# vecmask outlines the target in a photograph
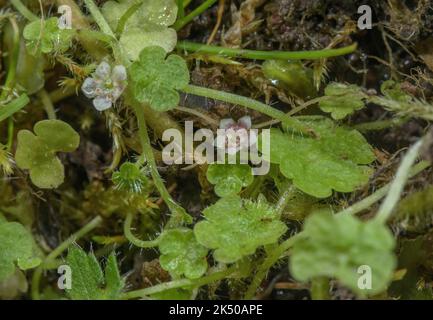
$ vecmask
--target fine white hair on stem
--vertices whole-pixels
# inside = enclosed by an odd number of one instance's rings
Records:
[[[400,198],[401,194],[408,179],[410,174],[410,170],[412,166],[415,162],[422,147],[425,139],[421,139],[411,147],[406,154],[403,159],[397,171],[395,178],[392,183],[390,187],[389,191],[384,201],[381,205],[375,219],[382,223],[385,223],[392,213]]]

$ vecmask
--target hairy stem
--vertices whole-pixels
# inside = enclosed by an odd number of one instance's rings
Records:
[[[186,24],[190,23],[193,19],[201,14],[219,0],[207,0],[204,2],[189,14],[177,20],[173,27],[177,31],[183,28]]]
[[[35,21],[39,20],[39,17],[32,12],[19,0],[10,0],[11,3],[20,14],[30,21]]]
[[[423,145],[424,139],[422,139],[412,146],[404,157],[397,171],[394,181],[391,184],[387,196],[384,201],[381,205],[375,219],[381,223],[385,223],[392,213],[400,198],[402,192],[406,183],[410,176],[410,171],[412,166],[416,160],[421,149]]]
[[[340,214],[349,214],[353,215],[363,211],[369,208],[374,204],[382,199],[387,194],[391,187],[391,183],[379,189],[375,192],[369,196],[349,207],[337,213]],[[412,167],[409,174],[409,178],[414,176],[421,172],[432,165],[426,161],[422,161]]]
[[[137,3],[132,4],[122,16],[117,24],[116,33],[119,37],[124,31],[126,24],[128,20],[141,6],[143,2],[143,0],[139,0],[135,2]]]
[[[243,299],[249,300],[253,299],[256,293],[257,289],[260,285],[265,277],[268,271],[280,258],[288,249],[292,247],[295,242],[302,236],[302,232],[301,232],[284,241],[278,246],[269,252],[266,258],[260,266],[259,266],[255,275]]]
[[[310,106],[314,105],[323,100],[325,100],[329,98],[327,96],[323,96],[308,101],[292,109],[288,112],[285,114],[288,116],[292,116]],[[275,119],[254,125],[253,124],[253,128],[259,129],[262,128],[278,124],[278,123],[282,121],[278,120],[273,120]]]
[[[313,133],[312,129],[295,119],[290,117],[284,113],[270,106],[250,98],[245,97],[230,93],[192,85],[188,85],[183,91],[187,93],[205,97],[230,103],[236,105],[240,105],[245,107],[262,113],[279,120],[283,122],[287,125],[292,129],[296,130],[304,134],[310,135]]]
[[[191,108],[181,107],[176,107],[175,110],[193,115],[200,118],[204,120],[209,124],[214,126],[217,127],[219,126],[219,122],[211,117],[197,110]]]
[[[124,225],[124,232],[125,236],[129,241],[130,242],[136,246],[142,248],[150,248],[158,246],[159,240],[158,238],[154,240],[145,241],[137,238],[137,237],[133,235],[131,229],[132,221],[134,216],[132,213],[128,213],[125,220]]]
[[[363,123],[362,123],[352,126],[355,129],[361,132],[374,131],[378,131],[397,126],[401,125],[409,121],[409,118],[405,117],[400,118],[400,117],[396,118],[393,118],[385,120],[381,120]]]
[[[242,49],[228,48],[185,41],[179,41],[177,44],[177,48],[184,51],[225,56],[236,58],[241,58],[261,60],[271,60],[275,59],[286,60],[313,60],[334,57],[348,54],[354,52],[357,47],[357,43],[346,47],[335,49],[328,49],[309,51],[261,51]]]
[[[141,105],[136,105],[134,108],[138,123],[140,137],[140,141],[142,145],[144,155],[147,161],[147,164],[149,168],[155,185],[160,194],[164,201],[166,203],[172,214],[167,224],[169,228],[178,226],[186,222],[191,222],[192,220],[190,216],[186,213],[184,209],[173,200],[170,194],[165,186],[163,181],[157,169],[156,163],[148,134],[146,122],[144,114],[144,110]]]
[[[38,94],[40,99],[49,119],[56,119],[56,115],[53,103],[52,102],[49,95],[44,88]]]
[[[281,215],[289,202],[293,197],[294,193],[297,189],[292,185],[290,181],[286,181],[283,190],[280,194],[279,200],[277,204],[276,205],[276,211],[277,211],[279,215]]]
[[[229,276],[233,273],[237,271],[237,266],[235,265],[223,271],[216,272],[204,277],[197,279],[193,280],[189,279],[181,279],[163,283],[158,285],[143,289],[128,292],[122,295],[120,299],[134,299],[165,291],[172,289],[179,288],[191,287],[195,288],[209,284],[214,282],[219,281]]]
[[[97,24],[103,33],[104,33],[114,38],[116,38],[114,33],[113,32],[105,19],[97,6],[94,2],[93,0],[84,0],[84,2],[94,19]]]

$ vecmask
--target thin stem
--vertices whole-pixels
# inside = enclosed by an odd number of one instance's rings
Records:
[[[196,116],[204,120],[210,124],[217,127],[219,126],[219,122],[218,121],[203,113],[197,110],[191,108],[181,107],[176,107],[175,110],[177,110],[181,112],[188,113]]]
[[[32,12],[19,0],[10,0],[11,3],[20,14],[30,21],[35,21],[39,20],[39,17],[37,16]]]
[[[412,146],[404,157],[398,169],[394,180],[391,185],[387,196],[384,201],[381,205],[375,219],[381,223],[385,223],[392,213],[400,198],[402,192],[406,183],[410,176],[410,171],[412,166],[416,160],[421,149],[423,145],[424,139],[422,139]]]
[[[126,24],[128,20],[141,6],[143,2],[143,0],[139,0],[135,2],[137,3],[132,4],[122,16],[119,21],[116,30],[116,34],[120,36],[123,32],[125,28]]]
[[[243,299],[249,300],[253,299],[256,293],[257,289],[260,285],[265,277],[268,271],[280,258],[288,249],[292,247],[295,242],[302,236],[302,232],[301,232],[284,241],[278,246],[269,252],[267,257],[259,267]]]
[[[262,113],[279,120],[283,122],[291,128],[300,132],[304,134],[310,135],[314,134],[313,133],[312,129],[306,126],[297,120],[286,115],[285,113],[253,99],[226,92],[211,89],[192,85],[188,85],[183,91],[187,93],[205,97],[230,103],[236,105],[240,105]]]
[[[49,96],[52,103],[55,104],[59,102],[64,99],[68,98],[76,94],[76,90],[75,86],[65,86],[67,87],[62,87],[55,90],[49,93]]]
[[[144,113],[142,106],[138,105],[134,107],[138,123],[140,138],[143,150],[143,153],[147,161],[148,168],[149,168],[155,185],[160,194],[164,201],[166,203],[172,214],[167,224],[167,227],[175,227],[180,225],[186,222],[191,222],[192,218],[186,213],[184,209],[173,200],[170,194],[165,186],[163,181],[157,169],[156,163],[148,134]]]
[[[405,123],[410,119],[405,117],[404,117],[402,118],[395,118],[384,120],[375,121],[363,123],[361,123],[353,126],[351,127],[361,132],[374,131],[378,131],[397,126],[401,125]]]
[[[98,7],[94,2],[93,0],[84,0],[84,2],[86,6],[90,12],[93,17],[95,21],[98,25],[102,32],[114,38],[115,40],[115,35],[100,11]]]
[[[176,21],[177,22],[173,25],[174,29],[178,31],[183,28],[186,24],[190,23],[194,18],[200,15],[215,3],[219,0],[207,0],[204,2],[190,13],[186,16]]]
[[[299,106],[294,108],[287,113],[285,114],[288,116],[292,116],[308,107],[318,103],[319,102],[328,98],[327,96],[323,96],[308,101],[304,103]],[[281,122],[280,120],[271,120],[253,126],[253,128],[259,129],[261,128],[270,126],[275,125]]]
[[[181,19],[185,17],[185,12],[184,1],[182,0],[176,0],[176,2],[178,9],[178,19]]]
[[[284,60],[302,60],[300,59],[313,60],[334,57],[348,54],[354,52],[357,47],[356,43],[346,47],[335,49],[328,49],[309,51],[261,51],[242,49],[228,48],[185,41],[179,41],[177,44],[177,48],[188,52],[196,52],[208,54],[219,55],[237,58],[241,58],[261,60],[275,60],[279,59]]]
[[[326,277],[319,277],[312,279],[311,288],[311,296],[312,300],[329,300],[330,297],[329,292],[330,288],[329,283],[329,279]]]
[[[283,190],[280,194],[280,197],[278,202],[276,205],[276,211],[277,211],[279,215],[281,215],[289,202],[293,197],[294,193],[297,189],[292,185],[290,181],[286,181],[285,186],[284,184]]]
[[[14,127],[15,127],[14,123],[13,118],[9,118],[8,121],[8,126],[7,130],[8,138],[7,142],[6,147],[7,152],[11,152],[13,143],[14,131]]]
[[[120,299],[134,299],[139,298],[172,289],[178,288],[191,287],[195,288],[203,286],[223,279],[227,277],[233,273],[237,271],[237,266],[235,265],[225,270],[213,273],[207,276],[197,279],[193,280],[189,279],[181,279],[163,283],[158,285],[143,289],[128,292],[122,295]]]
[[[46,266],[51,266],[53,261],[74,242],[88,233],[100,225],[103,221],[101,217],[97,215],[97,217],[93,219],[83,227],[79,230],[73,234],[64,241],[46,257],[41,265],[34,271],[32,279],[32,284],[31,295],[34,300],[40,300],[39,287],[42,273]]]
[[[142,248],[150,248],[158,246],[159,240],[159,238],[158,238],[154,240],[146,241],[139,239],[132,234],[131,229],[132,221],[134,216],[132,213],[128,213],[125,220],[124,225],[124,232],[125,236],[129,241],[130,242],[136,246]]]
[[[207,41],[207,45],[210,45],[213,41],[221,25],[223,17],[225,6],[225,0],[219,0],[219,4],[217,14],[217,20],[215,25]]]
[[[13,40],[12,49],[9,53],[9,66],[8,71],[1,95],[0,96],[0,102],[3,102],[8,96],[11,91],[12,91],[15,84],[16,72],[18,60],[20,44],[20,32],[19,27],[15,18],[16,17],[10,17],[9,20],[13,30]]]
[[[385,186],[379,189],[375,192],[369,196],[349,207],[339,212],[338,214],[349,214],[353,215],[363,211],[367,209],[387,195],[392,183],[390,183]],[[409,174],[409,178],[413,177],[427,168],[432,164],[426,161],[422,161],[412,167]]]
[[[49,119],[56,119],[56,115],[53,103],[52,102],[49,95],[44,88],[38,94],[40,99]]]

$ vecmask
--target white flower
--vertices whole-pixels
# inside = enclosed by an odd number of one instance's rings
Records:
[[[226,149],[226,152],[231,155],[235,154],[240,151],[248,150],[248,149],[256,144],[258,139],[257,132],[250,130],[252,126],[251,116],[244,116],[236,122],[232,119],[222,119],[220,122],[220,129],[226,130],[223,135],[218,134],[217,138],[216,143],[217,148],[222,149]]]
[[[111,69],[111,67],[107,62],[103,61],[98,66],[92,76],[85,79],[81,88],[84,95],[88,98],[93,99],[93,106],[99,111],[103,111],[110,108],[122,94],[125,89],[127,77],[126,68],[122,65],[118,65]]]

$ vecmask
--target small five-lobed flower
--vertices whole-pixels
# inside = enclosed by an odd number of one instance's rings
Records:
[[[93,99],[93,106],[99,111],[103,111],[112,107],[112,106],[122,94],[126,87],[127,81],[127,75],[126,68],[122,65],[117,65],[112,68],[107,62],[103,61],[98,66],[92,76],[85,79],[81,88],[84,95],[88,98]]]
[[[245,151],[252,147],[256,145],[257,141],[257,133],[253,130],[251,130],[252,126],[251,116],[245,116],[236,121],[230,118],[226,119],[222,119],[220,122],[220,129],[225,130],[224,136],[218,136],[216,142],[217,148],[225,149],[227,153],[231,155],[235,154],[240,151]]]

